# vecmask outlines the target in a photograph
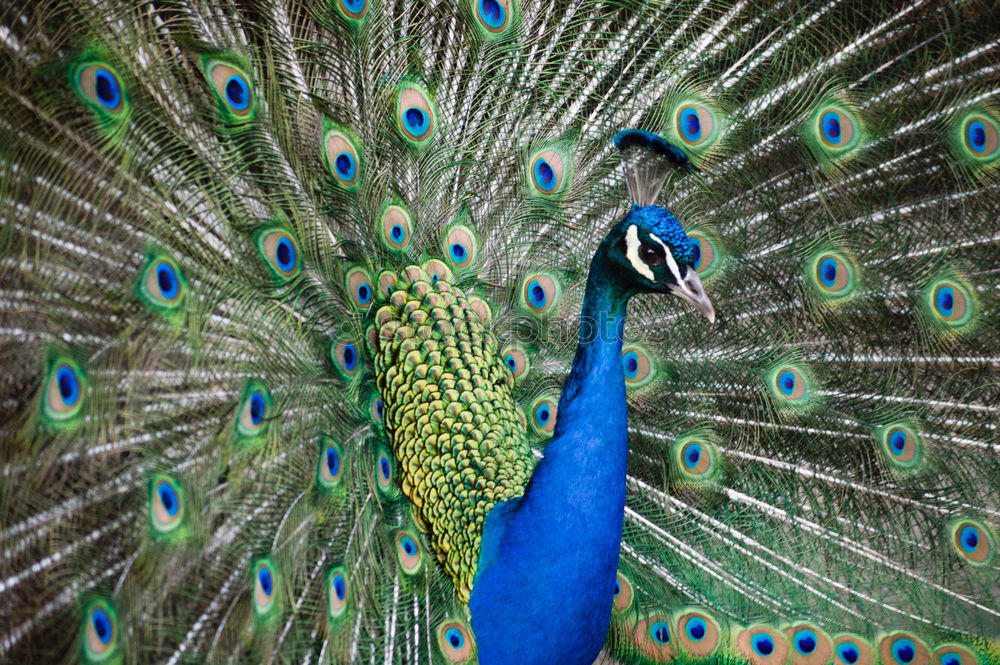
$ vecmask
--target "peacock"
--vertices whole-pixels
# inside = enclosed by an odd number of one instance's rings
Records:
[[[1000,6],[986,0],[669,0],[40,0],[2,0],[0,21],[0,662],[86,665],[240,663],[831,665],[992,665],[1000,660],[1000,182]]]

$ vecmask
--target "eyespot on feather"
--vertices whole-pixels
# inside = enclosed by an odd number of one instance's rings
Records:
[[[116,71],[108,63],[93,61],[78,63],[71,71],[71,81],[73,89],[92,107],[99,112],[112,116],[123,117],[128,108],[126,92]]]
[[[770,393],[779,407],[804,407],[808,405],[812,396],[811,380],[805,367],[796,363],[786,363],[773,365],[766,375],[768,388]]]
[[[341,15],[353,22],[361,22],[367,15],[369,8],[369,4],[368,0],[334,0],[337,9]]]
[[[402,137],[414,145],[423,145],[432,138],[436,130],[436,112],[432,97],[426,89],[416,83],[404,83],[399,86],[397,95],[396,112],[397,127]]]
[[[236,424],[237,434],[242,438],[253,438],[261,436],[266,432],[271,406],[271,397],[265,386],[253,381],[245,390],[241,402]]]
[[[251,118],[256,108],[256,100],[250,77],[241,69],[231,63],[211,58],[204,60],[203,66],[210,83],[223,108],[229,112],[233,120],[242,120]]]
[[[465,226],[455,226],[448,230],[444,243],[444,255],[456,269],[467,268],[472,264],[477,256],[479,247],[478,238],[472,230]]]
[[[301,268],[297,244],[293,236],[287,231],[281,228],[269,227],[256,232],[256,243],[259,254],[272,275],[279,283],[284,282],[296,276]]]
[[[547,148],[534,154],[529,161],[528,175],[529,181],[537,194],[548,196],[553,196],[561,193],[566,189],[568,176],[568,159],[561,151],[554,148]]]
[[[345,280],[345,285],[349,297],[356,308],[362,311],[367,311],[374,301],[375,293],[371,278],[363,268],[356,267],[348,270]]]
[[[317,466],[317,482],[320,488],[328,491],[337,488],[342,479],[344,471],[343,454],[341,446],[329,437],[322,437],[320,443],[320,449]]]
[[[117,615],[111,604],[103,600],[96,600],[87,604],[84,610],[84,617],[82,625],[81,636],[83,660],[87,663],[100,663],[107,662],[116,655],[119,647],[119,628]]]
[[[384,270],[378,274],[378,292],[380,300],[387,300],[388,298],[397,288],[398,277],[395,272]]]
[[[42,393],[42,415],[49,424],[56,426],[66,426],[71,424],[80,416],[86,393],[86,377],[78,364],[68,357],[58,357],[49,363],[48,375],[45,389]]]
[[[554,276],[543,273],[528,275],[523,281],[521,290],[522,301],[528,311],[538,316],[548,315],[556,311],[560,294],[560,287]]]
[[[621,613],[629,609],[632,605],[634,597],[634,590],[631,582],[622,572],[617,572],[616,579],[613,606],[614,612]]]
[[[790,661],[792,665],[826,665],[830,660],[833,648],[829,636],[818,627],[808,623],[798,623],[787,627],[785,631],[790,647]]]
[[[974,308],[974,302],[971,289],[964,283],[956,279],[942,279],[934,282],[927,291],[926,306],[933,320],[946,329],[951,330],[958,330],[968,325],[973,320]]]
[[[412,231],[412,219],[408,210],[399,204],[390,204],[385,207],[381,216],[379,231],[386,247],[391,250],[399,252],[405,250],[410,243]]]
[[[453,280],[453,276],[450,270],[444,262],[438,259],[430,259],[421,266],[423,270],[428,276],[432,284],[436,284],[442,281],[451,283]]]
[[[156,311],[165,312],[177,310],[183,302],[186,291],[186,284],[183,275],[175,262],[165,255],[153,253],[148,258],[140,273],[139,281],[137,285],[137,294],[142,302]]]
[[[515,0],[468,0],[472,6],[474,16],[479,26],[484,30],[486,34],[495,37],[502,35],[511,27],[516,9]]]
[[[856,269],[852,261],[842,252],[830,250],[817,253],[809,263],[810,268],[808,272],[809,279],[820,295],[826,298],[833,299],[845,298],[854,292],[856,285]]]
[[[923,441],[915,426],[909,423],[900,421],[886,426],[879,430],[878,435],[884,457],[894,466],[904,470],[918,466],[923,460]]]
[[[929,665],[930,659],[929,651],[925,643],[913,634],[902,631],[897,631],[883,636],[879,641],[878,651],[883,665]]]
[[[162,475],[156,475],[149,481],[149,495],[150,523],[155,533],[165,535],[175,531],[183,522],[185,511],[183,491],[179,483],[173,479]]]
[[[977,160],[982,161],[990,161],[1000,156],[1000,125],[995,119],[984,113],[974,113],[965,117],[959,126],[961,138],[961,144],[967,153]]]
[[[627,345],[623,348],[622,357],[624,376],[627,388],[639,388],[649,383],[655,376],[655,367],[651,356],[643,347],[636,345]]]
[[[718,623],[713,617],[703,610],[687,610],[679,615],[677,621],[677,639],[679,647],[684,651],[698,658],[706,658],[712,655],[721,643],[721,631]]]
[[[331,348],[330,356],[334,365],[344,379],[350,379],[357,376],[362,365],[359,347],[353,340],[346,338],[342,338],[332,343]]]
[[[262,616],[270,613],[276,606],[278,580],[274,565],[270,560],[265,559],[257,562],[253,568],[253,601],[255,614]]]
[[[554,430],[556,424],[557,408],[558,400],[551,397],[540,397],[533,402],[531,409],[531,416],[530,423],[532,428],[535,433],[541,436],[551,436]]]
[[[437,643],[442,654],[450,663],[463,663],[470,662],[474,652],[474,644],[471,632],[464,624],[458,621],[452,620],[440,624],[437,629]]]
[[[691,242],[691,249],[694,257],[693,266],[695,270],[703,280],[713,275],[719,267],[721,256],[720,250],[716,243],[707,235],[698,231],[692,231],[687,234]]]
[[[955,643],[949,643],[938,646],[933,655],[933,665],[979,665],[979,658],[967,647],[963,645]]]
[[[953,521],[950,529],[953,548],[958,555],[970,564],[976,566],[987,566],[992,559],[994,547],[994,535],[987,525],[976,520],[967,519]]]
[[[356,140],[345,130],[328,122],[323,139],[323,157],[326,168],[339,184],[348,189],[353,189],[358,185],[362,172],[362,163]]]
[[[670,617],[664,614],[652,614],[638,621],[631,635],[633,646],[647,658],[655,662],[669,662],[676,656],[674,644],[673,631],[670,621]]]
[[[521,347],[516,345],[512,345],[507,347],[501,352],[501,356],[505,364],[511,372],[515,380],[519,380],[529,371],[530,367],[529,359]]]
[[[349,579],[346,569],[342,566],[338,566],[331,569],[327,576],[328,612],[328,618],[332,620],[342,616],[346,610],[349,600]]]
[[[373,471],[378,488],[385,494],[389,493],[393,490],[394,463],[388,450],[380,447],[376,452]]]
[[[753,665],[784,665],[788,658],[789,646],[786,638],[781,632],[766,626],[758,625],[749,627],[738,634],[736,641],[739,652]]]
[[[681,477],[687,480],[700,481],[708,480],[713,476],[716,469],[716,450],[706,437],[698,435],[679,437],[673,445],[674,457],[674,465]]]
[[[873,665],[875,661],[874,651],[868,641],[856,635],[850,634],[840,634],[835,637],[833,643],[833,664],[838,665]]]
[[[395,537],[396,552],[397,558],[403,572],[409,575],[413,575],[420,571],[422,564],[422,549],[418,537],[413,533],[407,530],[400,530]]]
[[[371,396],[369,403],[369,415],[372,421],[378,424],[382,424],[384,417],[384,403],[382,399],[379,395],[375,394]]]
[[[707,105],[694,101],[685,101],[677,106],[674,114],[675,130],[678,137],[684,145],[691,147],[706,147],[714,143],[717,138],[717,130],[718,122],[715,114]]]

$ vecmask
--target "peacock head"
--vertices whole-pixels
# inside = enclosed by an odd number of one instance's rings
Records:
[[[641,206],[636,204],[620,223],[611,230],[604,243],[612,277],[627,293],[671,293],[690,303],[712,323],[715,319],[714,309],[693,266],[696,259],[692,243],[673,214],[664,208],[654,205]]]

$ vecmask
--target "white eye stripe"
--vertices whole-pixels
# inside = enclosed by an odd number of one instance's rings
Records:
[[[633,224],[629,226],[626,235],[626,240],[627,248],[626,255],[635,270],[640,274],[644,276],[651,281],[654,281],[654,275],[651,269],[645,263],[641,261],[638,255],[638,251],[641,243],[638,237],[637,226]],[[672,262],[672,256],[669,260]]]
[[[659,243],[663,247],[665,254],[667,264],[674,277],[677,284],[680,284],[682,280],[679,270],[679,268],[668,246],[656,236],[651,234],[651,237]]]

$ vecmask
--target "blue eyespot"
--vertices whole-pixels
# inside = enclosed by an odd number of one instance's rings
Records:
[[[549,163],[544,158],[539,158],[535,160],[534,169],[534,178],[536,185],[540,187],[544,192],[549,192],[553,191],[557,184],[557,177],[555,171]]]
[[[462,648],[465,642],[465,638],[459,630],[455,628],[450,628],[445,631],[444,638],[453,649],[458,649]]]
[[[249,412],[250,418],[253,425],[256,426],[260,425],[264,417],[266,409],[266,403],[261,391],[254,391],[250,397]]]
[[[806,655],[810,654],[817,648],[817,637],[815,631],[804,629],[796,632],[793,638],[793,643],[795,647],[801,654]]]
[[[844,642],[837,646],[836,651],[841,660],[849,665],[852,665],[857,662],[860,656],[860,652],[857,646],[849,642]]]
[[[548,421],[550,417],[550,410],[547,404],[542,404],[536,409],[535,414],[536,422],[539,426],[543,427]]]
[[[506,364],[513,373],[517,370],[517,364],[516,360],[512,354],[508,354],[504,359]]]
[[[939,661],[941,665],[961,665],[961,658],[956,654],[952,653],[948,653],[941,656],[940,657]]]
[[[113,630],[111,620],[107,612],[103,609],[99,608],[95,608],[92,612],[91,619],[94,631],[102,644],[109,644],[113,635]]]
[[[503,27],[507,20],[506,15],[506,11],[502,5],[496,0],[480,0],[478,4],[478,10],[480,17],[487,26],[491,28],[498,29]]]
[[[235,111],[245,111],[248,107],[251,99],[249,87],[245,79],[240,74],[232,74],[226,82],[225,89],[226,99]]]
[[[985,153],[987,144],[987,134],[986,125],[980,120],[974,120],[966,125],[966,133],[967,143],[972,151],[979,154]]]
[[[893,642],[891,651],[894,658],[900,663],[907,665],[913,661],[916,656],[916,645],[911,639],[901,638]]]
[[[462,263],[466,260],[467,252],[465,248],[460,243],[454,243],[449,247],[450,256],[455,263]]]
[[[335,168],[338,176],[344,180],[349,181],[353,180],[356,173],[357,167],[356,161],[353,155],[346,152],[342,152],[335,157]]]
[[[327,468],[331,476],[337,476],[339,472],[340,462],[339,454],[336,448],[331,446],[326,449],[326,462]]]
[[[621,594],[621,590],[622,591],[620,582],[616,577],[614,590],[613,597],[617,597]]]
[[[78,377],[71,367],[67,365],[60,365],[56,373],[56,379],[60,398],[65,406],[70,407],[75,406],[80,397],[80,383]]]
[[[345,367],[345,369],[349,372],[353,371],[356,367],[357,361],[357,353],[354,344],[348,341],[344,346],[342,355]]]
[[[162,506],[169,516],[173,517],[178,513],[180,502],[175,489],[167,482],[160,482],[157,487],[157,492]]]
[[[335,594],[338,600],[344,600],[346,595],[346,583],[343,574],[337,573],[333,575],[332,585]]]
[[[960,534],[960,541],[962,549],[968,553],[974,553],[979,545],[980,539],[979,533],[977,528],[968,524],[967,526],[963,527]]]
[[[680,131],[683,137],[690,142],[697,142],[701,140],[702,136],[702,131],[701,122],[697,110],[691,107],[686,107],[679,113]]]
[[[277,264],[280,270],[287,272],[293,270],[296,265],[296,251],[288,237],[281,237],[276,244],[275,251],[275,256]]]
[[[407,131],[416,137],[423,136],[430,129],[430,118],[426,111],[417,107],[409,107],[404,111],[403,116]]]
[[[372,295],[370,287],[366,284],[363,284],[357,287],[357,299],[359,303],[363,304],[367,304],[371,301]]]
[[[842,139],[842,132],[841,127],[840,114],[834,111],[829,111],[823,115],[821,122],[821,127],[825,140],[834,145],[839,145]]]
[[[947,317],[951,316],[954,310],[955,300],[954,290],[949,286],[942,286],[937,291],[935,299],[935,307],[942,316]]]
[[[778,385],[781,392],[787,396],[791,396],[795,390],[796,378],[794,373],[790,370],[786,370],[779,375],[778,380]]]
[[[637,377],[639,369],[639,362],[638,353],[634,350],[630,350],[623,355],[623,364],[626,379],[634,379]]]
[[[389,463],[388,457],[383,454],[380,458],[379,463],[379,468],[383,478],[385,479],[389,479],[391,472],[390,461]]]
[[[537,309],[541,309],[546,306],[547,298],[545,290],[537,280],[532,280],[529,284],[527,290],[530,304]]]
[[[401,225],[393,225],[391,229],[390,233],[393,239],[397,242],[401,242],[405,237],[405,231]]]
[[[889,443],[892,453],[897,456],[901,455],[906,446],[907,436],[904,431],[898,429],[893,431],[889,438]]]
[[[775,647],[774,642],[769,634],[765,633],[757,633],[751,636],[751,646],[756,653],[762,657],[766,657],[773,653]]]
[[[685,630],[687,637],[693,641],[700,641],[705,638],[707,631],[707,625],[703,618],[697,617],[690,617],[687,621]]]
[[[158,286],[162,297],[167,300],[172,300],[178,295],[179,289],[179,281],[176,273],[173,267],[169,263],[162,261],[156,267],[156,277]]]
[[[655,643],[660,645],[667,644],[670,642],[669,628],[666,622],[658,621],[650,625],[649,633]]]
[[[376,399],[374,404],[376,413],[378,420],[382,421],[383,415],[383,403],[381,399]]]
[[[699,269],[701,262],[702,255],[700,238],[692,238],[690,243],[691,253],[693,257],[692,265],[696,271]]]
[[[836,281],[838,268],[836,260],[831,257],[828,257],[821,261],[818,272],[821,282],[829,288],[834,288]]]
[[[120,86],[115,76],[108,70],[102,67],[96,67],[94,75],[95,92],[98,102],[108,110],[114,110],[118,108],[121,103],[121,91]]]
[[[697,467],[702,455],[702,446],[697,443],[691,443],[685,446],[683,461],[684,459],[684,464],[688,469],[693,470]]]
[[[270,596],[273,589],[273,579],[270,571],[265,565],[258,569],[258,582],[261,590],[265,596]]]
[[[404,536],[400,542],[401,546],[406,554],[411,556],[417,553],[417,548],[413,540],[408,536]]]

